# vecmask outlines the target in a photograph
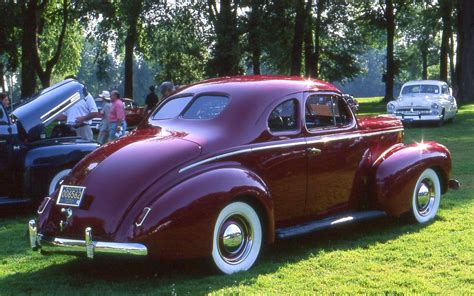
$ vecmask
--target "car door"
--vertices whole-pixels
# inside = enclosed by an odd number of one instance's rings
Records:
[[[304,217],[306,194],[306,169],[307,163],[305,149],[305,140],[303,131],[301,115],[303,94],[299,93],[281,99],[273,103],[263,117],[266,122],[269,137],[265,139],[260,147],[255,150],[256,152],[252,154],[257,164],[255,169],[263,179],[270,191],[273,201],[275,221],[276,227],[284,227],[292,224],[299,219]]]
[[[365,151],[364,143],[358,132],[356,120],[350,109],[339,95],[308,93],[305,97],[305,117],[307,162],[307,186],[306,215],[313,216],[323,216],[346,209],[350,209],[351,205],[350,201],[357,197],[358,193],[354,187],[356,173],[363,160]]]
[[[0,102],[0,196],[8,196],[13,178],[13,154],[12,156],[13,148],[13,144],[12,129],[10,121],[6,110]]]

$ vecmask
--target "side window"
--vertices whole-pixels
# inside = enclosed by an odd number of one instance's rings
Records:
[[[305,121],[308,130],[341,126],[345,126],[351,124],[353,119],[347,105],[345,103],[340,97],[321,95],[311,95],[306,99],[305,114]]]
[[[449,94],[449,90],[447,86],[448,85],[443,85],[442,88],[442,94],[450,95]]]
[[[293,131],[297,130],[297,99],[290,99],[278,105],[271,113],[268,120],[268,126],[271,132]]]

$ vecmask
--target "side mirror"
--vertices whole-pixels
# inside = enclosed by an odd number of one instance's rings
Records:
[[[449,95],[452,96],[453,96],[453,90],[450,86],[449,91]]]

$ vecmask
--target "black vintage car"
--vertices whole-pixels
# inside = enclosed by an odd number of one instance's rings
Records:
[[[1,103],[0,106],[0,206],[4,205],[24,203],[34,201],[38,201],[45,196],[53,192],[68,173],[72,167],[86,155],[98,147],[98,143],[83,140],[77,137],[61,137],[60,129],[55,128],[53,132],[49,132],[48,126],[52,123],[56,124],[55,118],[88,95],[84,85],[73,79],[68,79],[43,90],[18,107],[9,116]]]

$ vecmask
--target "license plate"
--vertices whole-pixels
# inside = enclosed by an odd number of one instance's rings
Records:
[[[61,205],[75,207],[79,207],[83,198],[86,187],[76,186],[66,185],[62,185],[60,189],[59,196],[57,201],[57,205]]]

